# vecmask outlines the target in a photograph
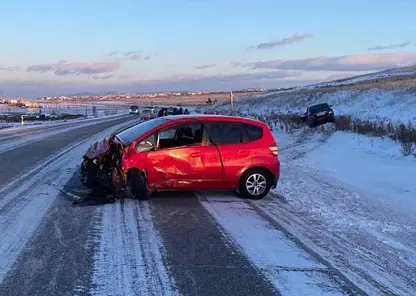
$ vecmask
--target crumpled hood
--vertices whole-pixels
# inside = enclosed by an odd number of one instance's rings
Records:
[[[85,154],[85,157],[89,159],[93,159],[100,155],[104,154],[105,153],[109,150],[110,145],[110,141],[111,141],[113,137],[107,137],[103,139],[96,142],[91,146],[89,148]]]

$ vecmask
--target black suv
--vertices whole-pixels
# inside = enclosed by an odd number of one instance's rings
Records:
[[[332,105],[328,105],[327,103],[321,103],[323,104],[318,104],[311,106],[308,107],[306,113],[302,116],[302,120],[307,123],[309,127],[314,127],[327,123],[335,123],[335,118],[334,113],[332,108]]]

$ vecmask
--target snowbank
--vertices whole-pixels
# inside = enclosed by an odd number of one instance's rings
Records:
[[[405,123],[411,122],[416,125],[416,90],[402,89],[392,89],[342,90],[327,92],[299,93],[276,93],[236,100],[235,105],[235,109],[239,112],[249,112],[257,115],[286,114],[303,114],[308,106],[311,105],[325,102],[332,105],[336,115],[349,115],[358,119],[374,121],[390,121],[394,124]],[[223,104],[211,107],[217,112],[229,112],[230,108],[229,104]]]
[[[301,129],[291,133],[276,130],[275,137],[280,148],[281,176],[273,198],[260,201],[258,205],[294,232],[305,243],[345,273],[355,283],[364,288],[369,295],[379,295],[378,289],[385,286],[393,293],[399,295],[413,295],[416,287],[416,225],[416,185],[414,181],[416,173],[416,157],[403,157],[400,145],[388,139],[372,138],[349,133],[326,130],[322,132],[313,132],[309,129]],[[375,281],[367,282],[368,277]]]

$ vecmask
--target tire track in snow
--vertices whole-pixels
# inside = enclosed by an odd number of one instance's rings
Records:
[[[163,246],[158,233],[153,224],[153,220],[147,202],[140,202],[136,200],[124,200],[115,203],[106,205],[101,208],[102,225],[96,231],[100,232],[99,239],[99,247],[94,257],[93,289],[89,292],[93,295],[153,295],[157,296],[168,295],[180,295],[173,289],[174,283],[169,277],[163,262]]]
[[[256,207],[254,202],[248,202],[227,194],[217,194],[205,195],[200,194],[201,202],[208,212],[217,220],[219,224],[248,257],[264,274],[282,295],[364,295],[366,294],[330,265],[322,258],[317,256],[306,245],[300,244],[297,238],[266,216]]]
[[[61,186],[65,185],[68,181],[75,173],[84,153],[91,143],[121,128],[129,125],[133,121],[128,121],[110,128],[92,137],[81,141],[71,146],[68,151],[47,165],[32,177],[28,176],[24,183],[18,184],[21,186],[1,197],[0,202],[0,232],[1,236],[0,245],[0,283],[2,283],[5,277],[15,263],[28,242],[39,226],[53,203],[59,195]]]

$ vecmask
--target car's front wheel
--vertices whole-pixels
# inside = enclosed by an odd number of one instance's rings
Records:
[[[261,199],[266,196],[269,192],[271,187],[271,179],[269,175],[265,170],[259,169],[253,169],[244,173],[240,180],[239,189],[240,196],[251,199],[257,199],[255,200]]]
[[[140,200],[145,200],[149,199],[149,193],[145,176],[141,171],[133,169],[129,172],[127,180],[127,192],[129,197]]]

